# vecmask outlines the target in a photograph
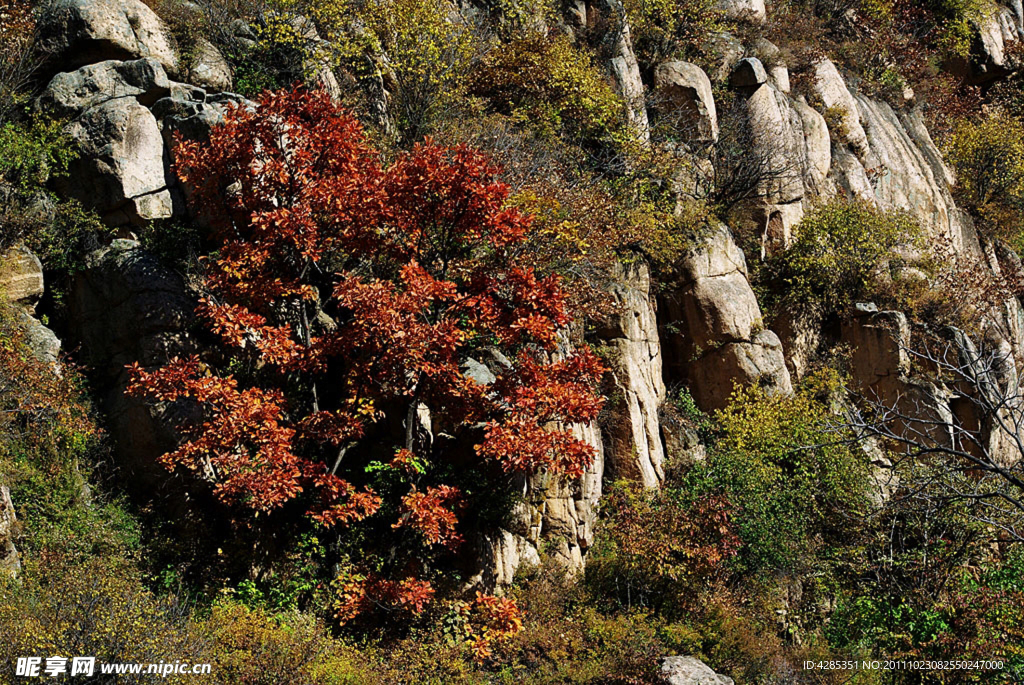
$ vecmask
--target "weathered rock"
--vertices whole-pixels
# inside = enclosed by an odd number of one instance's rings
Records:
[[[586,552],[593,542],[594,529],[602,487],[604,456],[601,434],[597,425],[572,427],[573,434],[595,448],[596,458],[580,480],[568,482],[543,472],[519,480],[519,501],[508,518],[507,528],[482,533],[477,543],[476,569],[466,585],[471,586],[491,589],[509,587],[520,568],[540,565],[542,551],[551,563],[573,576],[584,569]]]
[[[746,100],[746,109],[751,131],[750,143],[757,150],[757,159],[763,160],[763,178],[760,182],[759,192],[768,204],[788,204],[800,200],[804,195],[803,172],[808,165],[804,155],[805,149],[802,119],[791,107],[789,98],[765,81],[758,85],[745,89],[749,94]]]
[[[303,61],[302,68],[303,75],[308,79],[310,86],[324,90],[334,101],[339,101],[342,94],[341,87],[329,61],[318,56],[316,50],[307,48],[299,55]],[[308,46],[321,45],[325,47],[324,53],[328,55],[332,47],[325,41],[320,36],[315,23],[311,18],[301,15],[297,15],[287,18],[288,23],[302,38]]]
[[[759,382],[772,392],[789,393],[792,388],[780,341],[774,332],[763,330],[762,314],[748,281],[745,258],[724,226],[720,226],[703,244],[685,257],[677,267],[680,274],[678,285],[665,292],[659,300],[658,312],[668,379],[686,383],[701,409],[708,411],[725,406],[735,383],[744,384]]]
[[[661,661],[660,672],[661,681],[665,685],[734,685],[733,679],[715,673],[711,668],[695,657],[681,656],[664,657]]]
[[[760,308],[744,273],[738,270],[710,277],[698,279],[682,296],[682,316],[687,325],[688,340],[694,346],[693,353],[699,355],[723,343],[749,340],[760,318]]]
[[[726,82],[734,66],[745,54],[744,44],[740,39],[728,33],[715,33],[708,37],[710,65],[708,69],[708,74],[713,83]]]
[[[73,68],[108,60],[129,60],[153,56],[169,73],[176,74],[178,62],[169,33],[160,18],[140,0],[56,0],[40,15],[39,28],[45,44],[60,65]]]
[[[831,141],[827,125],[823,115],[801,101],[792,101],[793,110],[799,118],[804,142],[804,158],[806,162],[804,173],[805,190],[819,191],[824,189],[824,182],[831,166]]]
[[[663,63],[655,69],[654,82],[659,100],[656,106],[689,140],[713,141],[718,139],[718,127],[717,114],[710,80],[701,68],[693,64],[677,60]]]
[[[39,321],[26,313],[22,312],[19,319],[25,333],[25,342],[30,352],[39,360],[50,365],[55,371],[59,373],[58,363],[61,343],[54,332]]]
[[[659,409],[665,398],[660,341],[658,335],[656,316],[652,303],[650,273],[645,263],[626,266],[619,264],[614,274],[616,281],[611,290],[619,308],[597,332],[612,350],[609,365],[616,389],[610,408],[610,417],[602,434],[605,452],[605,466],[611,477],[632,479],[648,487],[658,487],[664,478],[664,457],[659,420]]]
[[[152,111],[158,121],[168,146],[173,147],[173,135],[178,132],[187,139],[200,141],[208,139],[213,127],[224,123],[224,118],[229,106],[240,105],[250,108],[255,108],[257,104],[237,94],[224,92],[209,95],[201,89],[174,88],[173,84],[171,96],[160,100],[153,106]]]
[[[189,81],[210,91],[231,91],[233,84],[232,72],[228,62],[217,48],[206,39],[200,39],[197,44],[193,62],[189,67]]]
[[[970,245],[972,241],[964,236],[965,229],[950,190],[954,178],[943,162],[941,155],[928,134],[919,111],[899,115],[886,103],[858,96],[857,101],[861,120],[867,124],[867,148],[861,161],[865,169],[874,169],[871,180],[874,200],[882,207],[903,209],[914,215],[932,238],[949,240],[958,251],[974,251]]]
[[[754,334],[749,342],[735,342],[723,344],[692,363],[689,370],[689,382],[695,401],[704,411],[712,411],[726,406],[737,382],[741,385],[759,384],[771,395],[787,395],[792,393],[792,385],[786,365],[782,346],[776,334],[769,330],[763,330]]]
[[[23,245],[18,245],[6,251],[0,258],[0,291],[9,301],[29,305],[33,304],[44,294],[44,277],[42,264],[36,255]]]
[[[649,124],[645,104],[645,90],[638,63],[633,49],[630,26],[627,21],[612,34],[608,35],[610,57],[607,64],[615,89],[627,104],[627,116],[637,133],[645,140],[649,138]],[[617,18],[624,15],[624,11],[621,0],[598,0],[594,3],[596,10],[609,19]]]
[[[740,21],[758,24],[763,23],[766,19],[766,9],[764,0],[719,0],[718,4],[718,8],[724,12],[727,17]]]
[[[778,47],[764,38],[759,38],[754,41],[753,45],[755,52],[767,71],[770,80],[778,90],[784,93],[790,93],[790,82],[788,69],[783,60],[782,54]]]
[[[768,75],[763,65],[759,59],[751,57],[747,57],[740,60],[733,69],[730,78],[730,87],[738,89],[756,89],[768,81]]]
[[[886,403],[894,403],[902,389],[902,379],[908,371],[909,357],[907,350],[910,335],[909,324],[905,315],[900,312],[888,311],[879,312],[874,305],[858,305],[854,315],[842,323],[840,340],[851,348],[850,373],[854,386],[867,395]]]
[[[141,104],[149,106],[170,92],[170,82],[161,64],[154,57],[125,62],[111,60],[86,66],[72,72],[64,72],[56,75],[38,100],[38,106],[50,115],[60,118],[72,118],[92,107],[114,98],[135,97]]]
[[[573,576],[584,569],[586,551],[592,545],[605,465],[605,454],[600,427],[595,423],[588,425],[573,424],[569,429],[573,436],[592,446],[595,455],[594,460],[579,479],[568,481],[543,471],[527,476],[518,476],[516,483],[518,501],[506,519],[506,527],[491,531],[481,531],[475,541],[475,556],[467,587],[504,588],[511,584],[518,568],[540,565],[542,551],[551,563]],[[477,383],[490,384],[511,363],[498,349],[484,347],[475,358],[468,360],[462,367],[463,372]],[[572,347],[568,335],[564,333],[559,338],[555,359],[570,353]]]
[[[829,59],[821,59],[814,66],[813,88],[825,107],[834,112],[841,124],[838,131],[832,131],[843,143],[848,144],[859,155],[866,152],[867,146],[866,134],[860,120],[858,105],[835,65]]]
[[[17,529],[17,521],[13,504],[8,487],[0,484],[0,572],[12,576],[17,576],[21,569],[20,556],[14,542]]]
[[[86,111],[68,127],[68,133],[78,146],[79,157],[71,164],[68,176],[59,182],[65,193],[96,209],[108,224],[142,223],[148,220],[171,217],[173,213],[172,200],[168,187],[171,179],[164,155],[164,143],[154,116],[133,98],[119,98],[104,102]]]
[[[108,370],[110,379],[121,378],[125,364],[138,361],[145,366],[160,365],[183,346],[188,338],[186,328],[193,319],[195,303],[189,295],[180,276],[164,267],[132,240],[114,240],[112,244],[89,255],[86,269],[76,275],[69,301],[70,322],[74,336],[81,343],[84,360],[94,368]]]
[[[823,331],[823,311],[819,305],[808,305],[796,308],[789,308],[779,313],[771,324],[771,329],[777,333],[784,348],[787,367],[793,380],[799,380],[804,377],[826,343],[825,331]]]

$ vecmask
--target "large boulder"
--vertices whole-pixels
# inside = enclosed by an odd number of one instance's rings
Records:
[[[67,128],[69,136],[77,144],[79,156],[71,165],[67,176],[60,181],[64,193],[97,210],[109,225],[139,224],[152,219],[169,218],[173,213],[172,195],[169,190],[171,176],[164,154],[164,143],[154,115],[134,98],[117,98],[102,103],[86,111]]]
[[[883,207],[903,209],[913,215],[928,233],[937,240],[950,241],[957,251],[972,250],[970,238],[965,240],[961,216],[950,191],[955,178],[942,160],[942,156],[929,135],[920,111],[902,112],[898,113],[887,103],[862,96],[856,96],[860,120],[866,125],[867,150],[860,160],[865,169],[876,170],[872,176],[873,198]]]
[[[651,488],[658,487],[664,478],[664,450],[661,440],[659,410],[667,395],[662,374],[661,348],[652,298],[649,268],[643,263],[617,266],[611,292],[618,305],[598,330],[598,334],[612,350],[608,361],[615,390],[609,408],[610,417],[602,431],[606,468],[613,478],[629,478]]]
[[[108,60],[129,60],[153,56],[169,73],[176,74],[178,61],[170,35],[160,18],[140,0],[54,0],[40,16],[39,27],[45,46],[55,57],[56,62],[62,66],[74,68]]]
[[[235,106],[255,108],[256,103],[236,94],[227,92],[208,94],[202,89],[190,87],[180,84],[172,84],[171,95],[160,100],[151,108],[169,148],[173,149],[174,137],[177,133],[189,140],[203,141],[207,140],[213,128],[225,122],[225,115],[230,107]]]
[[[664,657],[661,661],[659,674],[663,685],[734,685],[733,679],[716,673],[711,668],[695,657],[683,656]]]
[[[678,127],[686,140],[713,141],[718,139],[718,125],[717,114],[710,80],[703,70],[696,65],[678,60],[674,60],[659,65],[655,70],[654,83],[658,99],[656,106],[661,116],[669,119],[671,125]]]
[[[867,151],[867,141],[866,134],[861,122],[857,103],[835,65],[827,57],[815,62],[812,86],[816,95],[827,110],[832,112],[837,124],[834,133],[840,142],[847,144],[858,156]]]
[[[761,311],[748,280],[745,257],[724,225],[717,229],[677,264],[679,279],[660,296],[658,312],[666,361],[667,378],[671,381],[686,383],[700,408],[706,411],[722,408],[727,404],[735,384],[759,383],[770,392],[788,394],[793,389],[778,336],[764,328]]]
[[[4,254],[0,255],[0,291],[9,301],[27,305],[33,305],[44,293],[44,281],[43,268],[39,259],[25,245],[19,245],[7,250]]]
[[[112,99],[124,97],[134,97],[143,105],[150,106],[160,98],[170,93],[170,82],[162,65],[154,57],[125,62],[112,60],[86,66],[71,72],[63,72],[56,75],[38,100],[38,107],[56,118],[72,118],[92,107]]]
[[[757,383],[763,385],[770,395],[787,395],[792,393],[791,379],[786,365],[781,342],[775,333],[769,330],[761,330],[754,334],[750,341],[730,342],[717,347],[690,365],[689,382],[695,400],[706,412],[723,408],[727,405],[736,384],[747,385]]]
[[[717,4],[719,9],[724,12],[727,17],[734,20],[756,24],[764,23],[766,19],[766,6],[764,0],[720,0]]]
[[[221,52],[209,41],[205,39],[200,39],[197,43],[194,56],[188,70],[188,80],[193,83],[210,91],[230,91],[233,85],[233,81],[231,67]]]
[[[740,62],[733,71],[732,86],[746,95],[744,102],[750,129],[749,144],[755,152],[754,163],[763,169],[758,191],[766,204],[773,205],[791,204],[802,200],[805,194],[806,176],[810,163],[807,157],[807,136],[804,130],[804,119],[795,108],[793,100],[770,83],[759,61],[750,57]]]

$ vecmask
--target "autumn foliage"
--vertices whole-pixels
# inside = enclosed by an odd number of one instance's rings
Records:
[[[175,150],[177,173],[191,189],[193,202],[213,226],[217,250],[205,263],[205,291],[199,317],[222,344],[202,358],[174,359],[156,371],[133,366],[134,392],[162,401],[191,401],[203,408],[203,421],[183,428],[186,440],[162,459],[168,468],[186,468],[210,483],[217,497],[243,511],[268,514],[297,501],[321,524],[353,523],[377,515],[397,516],[385,530],[416,533],[420,547],[454,550],[462,540],[457,514],[465,499],[459,489],[439,479],[452,445],[469,444],[477,455],[469,468],[528,473],[541,469],[576,478],[592,463],[593,449],[570,434],[568,424],[593,421],[602,403],[594,388],[603,367],[586,347],[570,353],[559,347],[560,336],[570,319],[557,276],[539,277],[522,256],[532,229],[530,217],[505,205],[509,191],[486,156],[465,146],[443,147],[426,140],[385,166],[356,121],[322,94],[298,91],[267,93],[255,109],[236,108],[205,143],[179,140]],[[417,611],[430,596],[429,586],[405,569],[395,579],[368,572],[351,581],[341,613],[357,612],[382,601]],[[382,450],[390,450],[386,468],[403,478],[407,491],[389,503],[371,487],[367,463]],[[491,384],[480,383],[462,372],[467,359],[485,349],[498,363]],[[416,423],[425,412],[447,440],[422,440]]]

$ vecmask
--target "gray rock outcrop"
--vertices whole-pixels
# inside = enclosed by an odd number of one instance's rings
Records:
[[[164,152],[164,142],[153,114],[133,98],[117,98],[102,103],[86,111],[67,128],[69,135],[78,147],[80,156],[71,163],[69,175],[61,180],[60,185],[64,193],[97,210],[109,225],[137,224],[154,219],[167,218],[173,215],[173,199],[169,189],[172,179]]]
[[[867,146],[866,134],[860,120],[857,102],[849,90],[834,63],[827,59],[821,59],[814,65],[813,90],[826,109],[834,113],[837,125],[832,133],[836,140],[847,145],[858,154],[864,153]]]
[[[199,38],[192,63],[189,67],[189,80],[196,85],[200,86],[211,92],[230,91],[233,86],[233,79],[231,67],[221,52],[209,40]]]
[[[680,274],[678,284],[664,293],[659,300],[659,315],[668,379],[688,384],[698,405],[706,411],[725,407],[735,383],[742,385],[759,382],[771,391],[787,394],[793,389],[780,342],[774,333],[764,329],[760,307],[747,279],[746,259],[725,226],[721,226],[681,261],[678,270]]]
[[[0,256],[0,290],[8,301],[14,302],[25,305],[32,305],[44,294],[44,277],[42,264],[36,255],[23,245],[17,245]]]
[[[659,65],[654,71],[654,83],[657,100],[655,106],[663,116],[669,120],[670,125],[678,129],[683,140],[713,141],[718,139],[718,119],[710,80],[703,70],[696,65],[678,60],[674,60]]]
[[[170,82],[162,65],[154,57],[126,62],[111,60],[85,66],[71,72],[60,73],[55,76],[38,100],[38,106],[52,116],[59,118],[73,118],[88,109],[113,99],[125,97],[135,97],[141,105],[150,106],[160,98],[170,93]]]
[[[650,271],[646,264],[638,263],[627,266],[619,265],[611,291],[618,304],[618,309],[597,332],[611,350],[609,364],[614,387],[608,410],[610,414],[603,431],[606,470],[612,478],[629,478],[649,487],[658,487],[664,479],[664,455],[658,414],[666,394],[662,373],[662,357],[656,315],[652,302]]]
[[[173,42],[162,20],[140,0],[56,0],[40,16],[39,27],[47,49],[63,68],[75,68],[89,64],[109,60],[131,60],[146,57],[153,57],[171,74],[177,73],[178,58],[173,48]]]
[[[594,539],[594,532],[605,469],[605,450],[599,425],[595,422],[588,425],[575,424],[568,427],[573,436],[591,446],[595,457],[580,479],[569,480],[541,471],[528,476],[520,475],[514,485],[516,503],[506,520],[505,527],[480,532],[475,542],[476,558],[467,586],[491,589],[510,587],[518,570],[542,564],[542,553],[551,563],[572,575],[584,570],[586,554]],[[479,359],[470,360],[462,366],[463,372],[478,383],[488,384],[496,379],[495,371],[510,362],[497,350],[485,350]],[[573,346],[566,333],[559,337],[558,349],[553,355],[555,359],[569,353]]]
[[[661,661],[659,674],[663,685],[734,685],[733,679],[716,673],[708,666],[696,657],[682,656],[664,657]]]

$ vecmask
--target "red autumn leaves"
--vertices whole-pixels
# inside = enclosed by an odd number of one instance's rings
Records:
[[[348,464],[370,427],[423,406],[456,433],[474,441],[480,467],[491,461],[509,471],[532,472],[541,469],[577,478],[593,460],[593,449],[570,434],[570,424],[594,421],[602,403],[594,388],[603,368],[590,350],[557,351],[558,337],[570,320],[557,276],[538,276],[525,253],[531,218],[505,205],[509,191],[486,156],[465,146],[446,148],[427,140],[385,166],[355,120],[321,94],[298,91],[265,94],[257,109],[235,109],[205,143],[179,140],[175,152],[177,173],[190,189],[197,213],[209,219],[216,237],[215,254],[207,259],[200,318],[221,342],[219,360],[175,359],[156,371],[133,367],[133,392],[160,400],[191,399],[203,409],[203,421],[185,429],[186,441],[163,459],[168,468],[184,467],[200,474],[223,501],[258,512],[270,512],[297,498],[308,501],[309,513],[325,525],[357,521],[378,512],[382,499],[367,486],[363,464]],[[463,498],[456,487],[411,476],[408,491],[391,509],[400,513],[392,528],[417,530],[424,546],[456,547],[461,540],[457,516]],[[495,369],[493,383],[481,384],[463,373],[464,362],[483,348],[495,349],[508,362]],[[446,455],[394,435],[395,463],[435,463]],[[242,360],[258,373],[239,376],[225,360]]]

